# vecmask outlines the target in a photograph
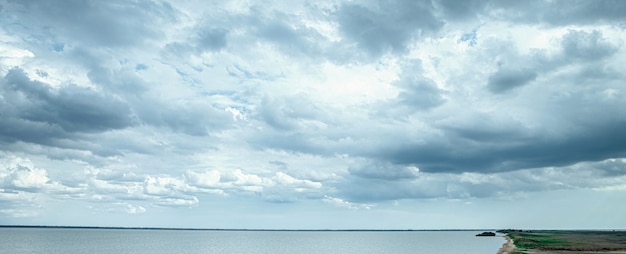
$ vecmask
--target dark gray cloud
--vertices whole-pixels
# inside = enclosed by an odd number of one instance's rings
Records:
[[[261,119],[266,123],[276,129],[286,131],[299,129],[305,127],[303,122],[308,120],[317,121],[325,121],[319,117],[321,117],[322,113],[319,107],[312,103],[304,94],[282,98],[274,98],[266,96],[262,99],[259,111]]]
[[[413,64],[405,68],[400,76],[400,79],[392,84],[402,89],[395,100],[400,104],[408,107],[412,110],[424,110],[439,106],[446,101],[443,95],[443,91],[439,89],[433,80],[422,76],[423,71],[420,64]]]
[[[436,83],[431,79],[424,76],[424,71],[419,60],[414,62],[405,64],[397,79],[390,84],[399,89],[398,94],[393,98],[377,104],[371,105],[373,111],[377,117],[389,118],[402,121],[407,119],[416,114],[423,113],[436,108],[445,104],[447,100],[445,96],[446,92],[438,87]]]
[[[622,14],[626,9],[626,5],[623,1],[613,0],[586,1],[582,0],[569,1],[564,0],[557,1],[490,1],[486,10],[487,14],[504,20],[533,23],[538,23],[555,26],[594,24],[617,24],[626,20]]]
[[[349,174],[360,177],[365,178],[388,180],[411,179],[417,178],[418,174],[418,169],[410,167],[406,167],[395,165],[385,162],[375,162],[371,163],[365,163],[357,165],[354,165],[348,168]]]
[[[610,158],[620,158],[626,156],[626,148],[623,144],[626,140],[626,136],[621,129],[626,123],[623,119],[590,125],[578,131],[569,133],[565,132],[553,137],[536,134],[511,135],[503,139],[501,134],[495,133],[483,134],[480,139],[476,139],[476,130],[471,130],[450,132],[449,134],[458,134],[465,138],[457,138],[447,135],[446,142],[434,140],[425,144],[406,142],[399,142],[400,144],[378,150],[372,155],[384,160],[389,160],[399,164],[414,165],[424,172],[495,172],[515,170],[527,168],[535,168],[553,166],[565,166],[574,164],[581,161],[598,161]]]
[[[219,110],[207,103],[191,101],[180,103],[174,103],[168,104],[163,102],[155,101],[155,103],[159,103],[160,108],[146,107],[144,105],[139,116],[146,124],[158,126],[164,126],[174,131],[196,136],[203,136],[216,131],[225,129],[231,126],[232,122],[232,117],[228,112]]]
[[[124,136],[132,135],[133,131],[109,135],[104,133],[135,128],[141,126],[164,127],[173,131],[189,135],[200,136],[228,127],[233,122],[230,113],[216,109],[208,103],[194,101],[173,103],[169,104],[152,98],[142,98],[132,93],[113,94],[68,83],[55,87],[42,82],[30,79],[21,68],[12,68],[0,81],[1,89],[0,112],[3,116],[0,120],[0,139],[3,143],[3,149],[10,149],[38,154],[31,148],[12,145],[18,142],[22,142],[46,146],[48,151],[43,153],[49,158],[62,160],[75,159],[100,165],[104,162],[96,157],[122,156],[126,152],[132,152],[154,154],[158,152],[147,142]],[[116,73],[106,72],[102,79],[110,80],[109,75]],[[113,80],[123,79],[127,82],[134,80],[116,76]],[[122,99],[129,98],[128,102]],[[126,92],[123,88],[120,92]]]
[[[206,14],[202,19],[197,22],[193,28],[186,32],[188,38],[178,38],[173,42],[168,43],[167,50],[178,56],[188,57],[193,53],[201,53],[208,50],[214,52],[228,48],[228,52],[234,52],[252,58],[258,58],[268,52],[260,53],[253,50],[260,46],[267,47],[290,56],[296,57],[301,60],[335,57],[326,52],[328,42],[316,29],[309,27],[301,17],[295,14],[259,5],[253,5],[248,7],[244,13],[232,13],[221,10]],[[306,10],[311,12],[313,16],[321,16],[320,11],[310,6]]]
[[[595,171],[602,172],[603,177],[615,177],[622,176],[626,175],[626,163],[624,160],[612,159],[613,160],[609,160],[603,161],[595,165],[590,167],[591,168]]]
[[[98,93],[90,89],[71,84],[66,85],[54,90],[50,85],[30,79],[21,68],[12,68],[1,81],[2,89],[2,94],[5,99],[1,111],[4,116],[2,121],[5,126],[3,134],[4,138],[10,140],[27,140],[36,142],[37,137],[45,139],[66,137],[71,133],[81,132],[90,133],[125,128],[133,125],[134,119],[131,111],[128,105],[113,96]]]
[[[581,81],[597,75],[594,75],[607,59],[614,55],[619,47],[611,43],[605,39],[600,31],[594,30],[590,32],[579,30],[570,30],[560,39],[560,51],[558,54],[548,55],[543,51],[535,50],[526,55],[511,55],[503,54],[502,58],[507,62],[500,62],[497,71],[490,75],[487,81],[487,86],[490,91],[494,93],[504,93],[516,88],[530,84],[542,75],[547,75],[556,71],[569,67],[576,67],[581,68],[581,72],[590,74],[581,76]],[[606,72],[598,75],[607,77],[612,76]]]
[[[500,93],[505,92],[514,88],[525,85],[531,82],[537,78],[538,74],[530,69],[514,69],[504,68],[497,71],[493,75],[489,77],[488,86],[491,91],[495,93]]]
[[[34,154],[43,154],[49,158],[62,160],[73,159],[88,161],[97,165],[103,162],[93,157],[100,156],[106,157],[122,155],[114,146],[108,146],[94,141],[94,137],[107,132],[126,129],[135,126],[138,122],[127,103],[112,95],[98,92],[88,88],[78,86],[70,83],[54,88],[48,84],[30,79],[20,68],[12,68],[0,82],[0,98],[0,115],[4,116],[0,120],[0,141],[2,149],[6,149]],[[36,144],[30,147],[26,144]],[[45,147],[44,151],[38,145]]]
[[[327,41],[317,31],[306,26],[300,18],[292,14],[275,11],[264,13],[257,9],[253,9],[253,15],[241,18],[245,21],[248,28],[251,29],[250,39],[254,39],[271,43],[275,49],[285,53],[296,57],[315,58],[322,56],[323,50]]]
[[[227,46],[227,42],[226,38],[228,31],[224,29],[216,28],[206,28],[201,30],[197,34],[197,43],[198,47],[204,49],[214,51],[219,50]]]
[[[165,49],[164,53],[174,57],[182,59],[186,61],[192,56],[204,53],[205,52],[217,52],[224,49],[228,46],[228,37],[229,31],[228,29],[210,24],[201,24],[203,23],[197,25],[193,30],[187,32],[188,36],[185,38],[177,38],[173,42],[169,42],[165,45]]]
[[[507,198],[500,195],[513,195],[520,193],[583,188],[592,188],[599,185],[606,184],[622,176],[626,173],[624,161],[619,159],[610,159],[605,161],[595,162],[585,162],[563,167],[553,167],[537,168],[498,173],[470,173],[466,172],[458,174],[416,172],[413,178],[406,178],[390,179],[382,177],[367,178],[356,175],[352,175],[343,181],[334,185],[344,198],[353,202],[368,202],[386,200],[446,198],[463,200],[473,198]]]
[[[433,1],[435,5],[441,12],[443,17],[448,21],[460,21],[472,18],[474,18],[479,15],[482,14],[485,7],[489,2],[482,0],[468,0],[464,1],[446,0],[439,0],[437,1]]]
[[[547,2],[552,8],[547,8],[543,10],[546,11],[540,18],[552,24],[558,25],[573,24],[591,24],[599,22],[611,23],[617,21],[626,21],[626,17],[622,15],[626,9],[626,5],[623,1],[615,0],[586,1],[578,0],[573,2],[564,0],[559,0],[561,1]]]
[[[136,66],[129,65],[125,66],[115,67],[116,60],[120,62],[124,61],[123,57],[118,56],[118,59],[105,50],[101,50],[81,47],[76,47],[67,51],[65,56],[71,59],[80,66],[87,69],[86,75],[92,84],[106,91],[126,98],[133,97],[138,97],[148,91],[151,84],[149,84],[137,75]]]
[[[287,130],[292,129],[296,127],[296,123],[293,121],[297,120],[297,116],[295,110],[287,105],[280,103],[277,101],[268,97],[264,97],[261,104],[261,109],[260,111],[262,119],[268,124],[273,127],[279,129]]]
[[[561,42],[561,46],[566,57],[573,58],[577,60],[588,61],[598,60],[612,55],[617,51],[617,47],[611,44],[604,39],[601,32],[596,30],[589,32],[573,30],[570,30],[563,38]]]
[[[369,56],[376,57],[388,52],[404,52],[408,44],[411,40],[427,36],[439,30],[443,26],[443,22],[433,15],[434,7],[430,1],[382,1],[373,3],[373,7],[363,5],[351,4],[345,4],[341,5],[336,14],[337,22],[339,23],[342,34],[344,34],[347,40],[345,43],[354,43]]]
[[[174,131],[196,136],[205,135],[211,132],[229,127],[232,122],[232,117],[228,112],[218,109],[208,100],[197,100],[191,99],[172,101],[167,101],[151,95],[150,91],[158,87],[162,87],[170,84],[165,84],[150,82],[138,74],[136,67],[131,64],[127,64],[120,67],[111,67],[111,56],[102,51],[77,47],[67,52],[68,56],[74,58],[84,67],[88,69],[87,76],[92,84],[105,91],[123,99],[130,107],[138,123],[168,128]],[[190,48],[188,53],[197,52],[195,46]],[[184,80],[186,74],[179,71],[178,73]],[[181,89],[187,89],[186,84],[179,84]],[[199,45],[197,50],[202,51]]]
[[[85,46],[103,46],[112,47],[133,45],[143,43],[147,40],[159,39],[165,37],[159,26],[175,20],[176,11],[167,3],[144,0],[131,2],[125,1],[73,1],[12,1],[4,7],[3,14],[16,21],[7,28],[14,30],[27,29],[35,38],[44,37],[48,40],[52,40],[51,45],[75,44],[79,43]]]
[[[579,0],[572,3],[564,0],[547,3],[550,5],[546,7],[545,12],[541,13],[538,18],[543,21],[554,25],[583,24],[612,23],[618,21],[626,21],[626,18],[622,14],[626,9],[626,3],[618,0],[585,1]]]

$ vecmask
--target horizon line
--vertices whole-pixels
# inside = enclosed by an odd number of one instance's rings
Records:
[[[143,227],[131,226],[127,227],[121,226],[78,226],[56,225],[0,225],[0,228],[54,228],[77,229],[113,229],[136,230],[173,230],[218,231],[495,231],[501,229],[359,229],[351,228],[341,229],[290,229],[286,228],[282,229],[260,228],[202,228],[180,227]]]

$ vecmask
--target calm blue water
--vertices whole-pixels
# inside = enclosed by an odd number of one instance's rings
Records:
[[[448,253],[481,254],[495,254],[505,241],[502,237],[474,237],[479,232],[465,231],[420,231],[400,232],[370,231],[366,232],[326,231],[213,231],[167,230],[91,229],[31,228],[0,228],[0,253],[87,253],[91,254],[108,253],[131,253],[135,254],[152,253],[340,253],[344,254],[357,253],[416,253],[439,254]]]

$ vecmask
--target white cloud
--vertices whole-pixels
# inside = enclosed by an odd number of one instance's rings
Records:
[[[288,185],[289,186],[293,186],[297,188],[321,188],[322,184],[318,182],[314,182],[309,180],[305,180],[297,179],[293,177],[282,172],[277,172],[275,176],[272,179],[276,182],[280,184]]]
[[[11,172],[3,181],[8,182],[11,187],[21,188],[28,189],[34,189],[43,187],[49,180],[45,171],[40,169],[32,168],[34,169],[29,168],[19,167]]]
[[[181,179],[177,179],[172,177],[163,177],[157,176],[159,177],[147,176],[144,182],[144,193],[149,195],[162,196],[169,196],[182,190],[186,189],[187,184]]]
[[[220,172],[216,170],[207,171],[198,173],[193,171],[189,170],[185,172],[185,179],[192,185],[200,187],[205,187],[209,188],[213,187],[217,187],[220,182]]]
[[[169,206],[174,207],[181,206],[185,207],[194,206],[198,205],[199,201],[198,197],[192,196],[182,196],[180,197],[172,197],[160,198],[156,201],[155,205],[162,206]]]
[[[254,174],[250,174],[244,173],[241,169],[237,169],[235,170],[229,174],[230,178],[225,178],[232,181],[232,184],[240,186],[246,186],[253,187],[251,186],[257,187],[261,189],[263,188],[263,185],[270,185],[273,183],[265,179],[264,179]]]
[[[340,207],[344,208],[357,210],[361,209],[370,210],[373,206],[374,205],[368,204],[359,204],[351,202],[346,201],[339,198],[328,196],[324,196],[323,202],[334,205]]]
[[[37,192],[37,190],[46,188],[50,189],[54,189],[57,187],[63,187],[49,179],[47,172],[45,169],[36,168],[34,164],[27,158],[23,158],[12,155],[8,155],[0,154],[0,187],[16,190],[30,192]]]
[[[7,38],[0,29],[0,63],[3,66],[19,66],[25,63],[29,58],[33,58],[35,57],[34,53],[30,51],[25,49],[19,48],[10,44],[7,40],[11,40],[14,38]],[[0,68],[0,74],[5,74],[4,68]]]
[[[142,214],[146,212],[146,208],[141,205],[134,205],[129,203],[123,202],[117,202],[110,205],[112,206],[105,209],[107,212],[116,213],[138,214]]]

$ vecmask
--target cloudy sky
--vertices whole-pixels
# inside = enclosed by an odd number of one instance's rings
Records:
[[[36,1],[0,0],[0,224],[236,228],[375,228],[626,228],[626,1],[340,1],[170,1]]]

